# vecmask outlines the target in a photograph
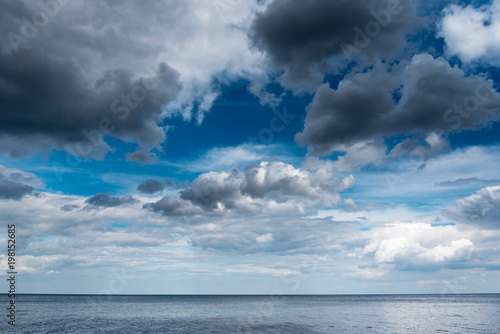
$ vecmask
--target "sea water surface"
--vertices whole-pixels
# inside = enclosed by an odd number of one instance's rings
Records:
[[[0,329],[2,333],[230,333],[285,333],[289,334],[324,333],[500,333],[500,294],[468,294],[464,295],[319,295],[279,296],[164,296],[139,295],[127,296],[60,295],[16,295],[17,314],[15,330],[7,324],[6,307]],[[2,295],[3,305],[7,305],[7,295]]]

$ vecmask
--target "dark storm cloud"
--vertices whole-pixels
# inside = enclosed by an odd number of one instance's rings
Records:
[[[308,145],[312,154],[324,154],[357,142],[384,136],[388,137],[399,134],[424,134],[458,132],[465,129],[474,130],[488,125],[500,118],[500,94],[493,89],[492,82],[479,76],[466,76],[464,72],[456,67],[451,67],[448,62],[441,58],[435,59],[426,53],[413,57],[411,62],[390,66],[378,62],[372,69],[365,72],[350,75],[339,83],[338,89],[332,89],[326,84],[320,87],[308,109],[304,130],[296,135],[296,141],[302,145]]]
[[[360,56],[369,58],[386,57],[391,56],[405,44],[405,35],[414,24],[414,6],[410,0],[400,0],[378,1],[374,0],[352,1],[342,0],[338,1],[324,0],[307,1],[299,0],[276,0],[270,4],[265,12],[257,14],[249,34],[252,46],[267,53],[271,60],[276,64],[285,68],[286,72],[282,78],[282,84],[289,89],[302,82],[322,81],[322,76],[314,66],[321,64],[333,56],[342,55],[350,58]]]
[[[150,179],[146,180],[141,184],[137,187],[137,190],[147,194],[151,194],[162,191],[165,187],[165,184],[163,184],[153,179]]]
[[[35,190],[32,186],[26,185],[22,183],[12,181],[12,177],[8,178],[0,174],[0,199],[8,199],[19,200],[26,195],[32,194]]]
[[[182,87],[178,73],[163,62],[154,77],[134,79],[131,72],[124,70],[108,70],[93,86],[87,81],[80,67],[70,61],[54,58],[33,49],[20,49],[18,53],[4,51],[0,51],[0,138],[6,141],[35,142],[46,142],[57,148],[64,149],[75,155],[87,157],[99,150],[110,150],[102,141],[102,135],[107,134],[126,141],[135,141],[144,148],[150,149],[165,141],[165,130],[157,125],[161,120],[160,116],[166,104],[175,99]],[[23,151],[18,147],[14,147],[18,151]]]
[[[1,31],[5,32],[5,36],[2,32],[2,37],[1,35],[0,40],[6,37],[8,38],[7,33],[11,32],[16,31],[16,27],[19,19],[25,17],[29,17],[30,11],[29,9],[23,1],[9,0],[5,0],[0,3],[0,25]]]
[[[107,193],[100,193],[88,199],[84,202],[93,206],[100,207],[114,207],[123,205],[128,204],[133,204],[139,202],[131,196],[118,197],[114,197]]]

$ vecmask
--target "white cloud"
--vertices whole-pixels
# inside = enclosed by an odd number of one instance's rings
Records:
[[[492,4],[477,8],[472,6],[462,7],[453,4],[445,8],[443,17],[438,35],[440,37],[444,37],[447,47],[449,53],[458,55],[463,61],[468,62],[478,59],[482,59],[486,61],[491,61],[498,65],[500,62],[499,53],[500,55],[500,0],[494,0]]]
[[[377,267],[368,267],[370,268],[360,267],[362,268],[358,268],[351,274],[348,276],[356,277],[367,280],[381,279],[382,278],[388,274],[388,271],[384,269],[381,269]]]
[[[366,165],[376,166],[380,165],[385,158],[386,157],[387,147],[381,140],[372,140],[370,141],[364,141],[348,146],[339,148],[338,150],[346,152],[344,156],[339,156],[333,165],[338,171],[345,172],[349,172],[353,170],[359,170]]]
[[[264,243],[269,242],[274,240],[272,233],[266,233],[266,234],[259,236],[256,239],[256,241],[260,243]]]
[[[288,157],[284,156],[287,150],[285,146],[277,144],[269,145],[254,145],[246,143],[238,146],[214,147],[199,157],[197,160],[175,164],[167,163],[171,165],[194,172],[204,172],[220,170],[226,170],[229,168],[236,168],[246,166],[253,163],[258,163],[266,159],[273,157],[282,161]]]
[[[372,231],[366,232],[370,234],[370,242],[363,248],[362,255],[366,255],[373,254],[376,263],[394,263],[398,266],[403,268],[407,267],[411,268],[421,266],[429,268],[436,264],[441,264],[445,265],[451,262],[457,262],[466,261],[470,259],[474,251],[474,245],[472,241],[462,236],[455,226],[432,226],[426,223],[406,223],[396,222],[380,227],[376,228]]]

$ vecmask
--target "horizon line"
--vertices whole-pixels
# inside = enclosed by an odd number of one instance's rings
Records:
[[[270,294],[145,294],[141,293],[133,294],[101,294],[79,293],[16,293],[16,295],[44,295],[77,296],[104,296],[102,297],[111,296],[267,296],[271,297],[288,296],[419,296],[432,295],[436,296],[440,295],[447,296],[474,295],[485,295],[500,294],[500,292],[466,292],[462,293],[377,293],[355,294],[350,293],[342,294]],[[7,295],[10,293],[0,293],[0,295]]]

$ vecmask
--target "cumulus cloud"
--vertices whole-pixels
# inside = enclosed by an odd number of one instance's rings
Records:
[[[342,150],[343,145],[351,145],[371,139],[402,134],[424,134],[430,149],[445,148],[446,143],[431,134],[442,134],[464,130],[475,130],[489,125],[500,118],[500,94],[492,88],[492,81],[474,75],[468,76],[459,68],[450,66],[448,62],[441,58],[435,59],[427,54],[420,54],[413,57],[410,63],[404,62],[391,66],[379,62],[371,69],[365,72],[348,75],[339,85],[337,89],[330,88],[328,84],[321,85],[308,108],[303,131],[294,137],[299,144],[308,146],[312,154],[325,154],[335,150]],[[395,94],[400,96],[397,102],[393,99]]]
[[[165,184],[153,179],[150,179],[146,180],[137,187],[137,190],[141,191],[143,193],[149,194],[153,194],[161,191],[165,188]]]
[[[208,213],[221,214],[225,213],[252,212],[259,209],[267,212],[292,210],[304,213],[307,208],[314,205],[335,206],[342,202],[338,193],[353,186],[355,182],[354,176],[350,176],[341,180],[325,169],[310,171],[296,168],[291,165],[280,162],[263,162],[258,165],[248,167],[243,170],[234,169],[230,172],[209,172],[200,175],[184,190],[177,195],[165,197],[161,200],[150,205],[154,211],[159,211],[166,215],[178,215]]]
[[[338,1],[328,1],[274,0],[265,11],[257,14],[249,34],[253,47],[266,53],[274,64],[284,67],[286,71],[280,80],[283,86],[301,91],[313,91],[324,81],[320,69],[325,67],[327,61],[335,56],[353,53],[357,55],[373,59],[379,57],[384,58],[392,55],[405,44],[405,35],[414,23],[414,9],[411,1]]]
[[[362,253],[363,256],[372,255],[376,263],[389,263],[394,264],[401,269],[422,269],[427,270],[431,268],[438,268],[455,263],[464,262],[470,260],[474,253],[474,243],[467,238],[464,238],[455,226],[435,226],[425,223],[406,223],[397,222],[388,224],[368,232],[370,240],[364,247]]]
[[[480,60],[498,65],[500,64],[500,59],[498,55],[500,51],[500,0],[495,0],[490,4],[477,8],[471,5],[463,7],[454,4],[450,5],[443,10],[443,16],[438,33],[438,37],[443,37],[446,43],[448,53],[452,55],[458,55],[465,62],[469,62],[475,60]]]
[[[107,193],[100,193],[102,194],[97,194],[84,201],[94,207],[113,207],[130,204],[138,203],[138,201],[131,196],[118,197],[114,197]]]
[[[455,204],[455,205],[445,210],[445,215],[461,223],[487,229],[500,229],[500,186],[484,187],[468,197],[458,199]]]
[[[34,50],[23,49],[16,53],[11,51],[0,52],[0,82],[9,88],[0,90],[0,129],[1,139],[11,138],[29,139],[35,143],[41,141],[50,143],[52,147],[65,150],[76,156],[91,157],[102,157],[110,148],[103,140],[103,135],[109,135],[127,142],[136,142],[148,151],[154,148],[161,149],[160,144],[166,140],[165,130],[158,125],[165,105],[175,99],[182,87],[178,73],[165,63],[160,64],[154,77],[134,79],[132,72],[125,70],[113,70],[105,72],[102,77],[92,85],[87,81],[80,67],[71,61],[61,60],[38,52]]]

